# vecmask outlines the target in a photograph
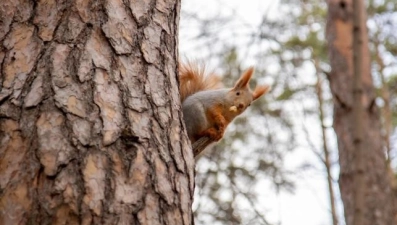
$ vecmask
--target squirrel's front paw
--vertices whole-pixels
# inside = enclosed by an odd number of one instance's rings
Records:
[[[212,140],[216,141],[216,142],[223,138],[223,132],[219,132],[221,131],[214,129],[216,128],[210,128],[202,132],[200,136],[205,136],[209,137]]]

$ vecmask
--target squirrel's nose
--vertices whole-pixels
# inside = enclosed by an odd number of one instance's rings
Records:
[[[244,104],[243,103],[239,103],[238,106],[239,109],[243,109],[244,108]]]

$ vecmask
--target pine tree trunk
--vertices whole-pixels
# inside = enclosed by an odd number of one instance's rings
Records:
[[[25,224],[186,224],[193,224],[191,207],[194,187],[194,158],[182,125],[177,77],[177,40],[180,0],[98,0],[41,0],[37,1],[21,0],[1,0],[0,5],[0,168],[0,224],[10,225]]]
[[[360,9],[363,16],[360,23],[361,35],[361,42],[359,46],[361,54],[360,69],[354,68],[353,53],[353,11],[352,0],[328,0],[328,7],[327,38],[331,66],[332,70],[329,78],[334,101],[334,127],[338,140],[340,171],[339,185],[344,206],[346,225],[352,225],[355,220],[354,216],[358,209],[363,211],[358,213],[363,216],[362,225],[388,225],[393,224],[393,208],[391,184],[387,171],[387,164],[381,134],[379,113],[375,103],[375,91],[370,72],[370,58],[366,25],[366,17],[365,8],[362,3]],[[356,121],[355,104],[354,95],[359,92],[362,110],[359,117],[359,121]],[[361,71],[360,82],[358,86],[354,85],[354,71]],[[361,154],[362,169],[357,162],[357,145]],[[364,188],[358,188],[356,183],[361,175]],[[361,134],[357,138],[355,127],[358,123],[361,127]],[[359,196],[355,194],[361,190],[363,198],[355,202]]]

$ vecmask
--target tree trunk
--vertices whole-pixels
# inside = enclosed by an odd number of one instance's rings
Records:
[[[338,141],[340,172],[339,186],[345,210],[346,225],[352,225],[354,220],[355,206],[362,206],[363,225],[388,225],[393,224],[393,213],[391,184],[387,171],[387,164],[381,135],[380,120],[377,107],[375,103],[375,91],[370,72],[370,59],[366,26],[366,17],[365,8],[362,3],[360,8],[362,16],[360,23],[361,35],[361,43],[360,47],[361,57],[361,69],[354,69],[353,56],[353,11],[352,0],[328,0],[328,7],[327,38],[331,66],[332,70],[329,78],[334,101],[334,126]],[[355,131],[355,105],[354,94],[359,91],[362,109],[360,117],[361,136],[358,140]],[[355,205],[355,194],[357,190],[353,182],[361,172],[363,180],[363,195],[362,204]],[[355,146],[359,143],[362,160],[362,172],[357,166]],[[354,86],[354,70],[361,71],[359,88]]]
[[[194,158],[184,131],[181,116],[177,76],[177,40],[180,0],[98,0],[41,0],[37,1],[21,0],[1,0],[0,5],[0,159],[0,224],[166,224],[193,224],[191,207],[194,187]]]
[[[365,194],[367,187],[365,181],[365,165],[364,158],[368,149],[365,148],[363,139],[364,131],[362,126],[364,118],[363,115],[363,105],[361,100],[363,96],[363,91],[361,79],[362,79],[363,67],[364,67],[363,63],[370,63],[369,61],[364,62],[363,47],[363,38],[366,27],[362,15],[365,8],[364,4],[362,0],[353,0],[352,7],[353,5],[353,32],[352,47],[353,53],[353,85],[352,89],[353,101],[353,106],[352,113],[353,119],[352,123],[353,129],[353,143],[354,153],[353,158],[354,172],[353,183],[354,195],[353,199],[354,203],[354,208],[353,225],[362,225],[365,220],[364,216],[365,206]]]

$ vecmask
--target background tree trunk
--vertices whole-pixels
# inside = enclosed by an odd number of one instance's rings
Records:
[[[177,80],[177,40],[180,0],[98,0],[44,0],[34,1],[24,0],[14,1],[6,0],[0,2],[0,132],[0,224],[172,224],[193,224],[191,207],[194,185],[194,159],[182,126]]]
[[[375,91],[370,72],[370,59],[366,26],[366,17],[365,8],[363,4],[360,9],[363,16],[360,22],[361,34],[361,72],[361,100],[362,110],[360,123],[362,130],[362,136],[360,140],[355,137],[354,130],[355,121],[354,106],[353,76],[354,72],[353,55],[353,13],[352,0],[328,0],[328,6],[327,39],[332,70],[329,78],[334,101],[334,126],[338,141],[340,168],[340,176],[339,183],[345,211],[346,225],[353,225],[355,208],[354,195],[357,190],[353,182],[356,174],[355,142],[360,142],[362,152],[364,193],[363,206],[363,213],[364,219],[361,225],[384,225],[393,224],[393,208],[391,184],[388,174],[384,148],[381,135],[380,120],[377,107],[375,103]]]

